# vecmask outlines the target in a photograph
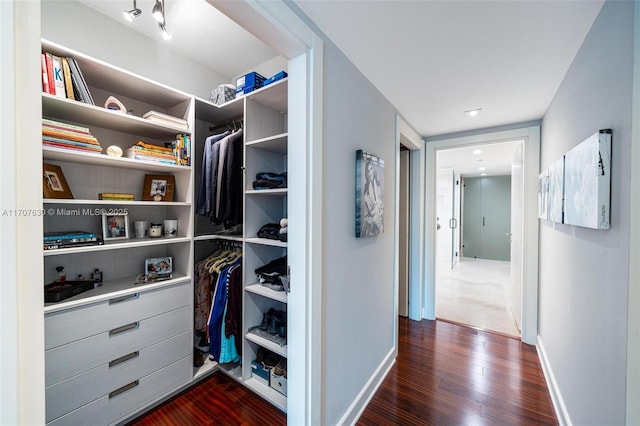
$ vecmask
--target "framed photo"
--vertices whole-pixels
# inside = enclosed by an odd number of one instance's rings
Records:
[[[359,149],[356,153],[356,160],[355,213],[356,237],[372,237],[378,235],[383,232],[384,224],[384,161],[378,157]]]
[[[129,238],[129,223],[128,214],[115,215],[113,214],[102,214],[102,221],[103,237],[104,241],[127,239]]]
[[[145,178],[142,196],[142,200],[149,201],[173,201],[175,186],[175,177],[172,175],[145,175]]]
[[[70,199],[74,198],[60,166],[44,163],[43,164],[43,194],[44,198]]]
[[[172,257],[168,256],[169,257],[149,258],[145,260],[145,272],[147,281],[159,280],[168,279],[172,278],[173,266],[172,261]]]

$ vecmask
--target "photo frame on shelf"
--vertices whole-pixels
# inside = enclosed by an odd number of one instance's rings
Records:
[[[129,221],[128,214],[102,214],[102,221],[103,239],[106,243],[108,241],[129,239]]]
[[[172,202],[174,198],[175,184],[175,177],[172,175],[145,175],[144,185],[143,189],[142,198],[143,201],[163,201]]]
[[[43,198],[68,199],[74,199],[73,195],[68,184],[60,166],[44,163],[43,164]]]
[[[356,237],[372,237],[382,233],[384,226],[384,160],[374,155],[361,150],[356,150],[356,174],[355,197],[356,202],[355,213]]]

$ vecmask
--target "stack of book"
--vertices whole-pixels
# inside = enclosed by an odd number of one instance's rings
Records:
[[[168,164],[177,164],[175,155],[172,148],[163,147],[138,141],[130,148],[126,150],[126,156],[133,159],[158,162]]]
[[[96,153],[101,153],[102,149],[99,142],[91,133],[88,128],[47,119],[42,119],[42,137],[43,145],[48,146],[78,150]]]
[[[134,201],[134,194],[126,193],[99,193],[98,195],[100,200],[123,201]]]
[[[41,57],[42,85],[43,92],[93,105],[95,104],[83,75],[77,62],[74,58],[58,56],[47,52],[42,52]]]
[[[186,134],[177,134],[175,141],[165,142],[165,147],[171,148],[175,157],[176,164],[186,166],[190,166],[190,157],[191,141],[190,135]]]
[[[143,118],[150,121],[160,124],[181,129],[184,131],[188,131],[188,124],[186,120],[155,111],[151,110],[144,114]]]
[[[83,231],[64,231],[60,232],[45,232],[44,237],[44,250],[52,250],[59,249],[103,244],[103,240],[94,233]]]

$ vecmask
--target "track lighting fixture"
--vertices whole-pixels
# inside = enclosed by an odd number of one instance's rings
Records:
[[[137,0],[133,0],[133,9],[129,10],[124,10],[123,12],[123,16],[126,20],[130,22],[134,22],[137,16],[139,16],[142,12],[141,10],[137,8],[136,1]]]
[[[173,37],[167,29],[164,23],[160,23],[159,26],[160,30],[164,40],[169,40]]]
[[[163,24],[165,19],[164,14],[164,5],[160,0],[156,0],[156,2],[152,10],[152,14],[155,19],[160,23]]]

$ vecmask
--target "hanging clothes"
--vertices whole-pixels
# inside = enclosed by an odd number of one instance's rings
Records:
[[[230,271],[233,267],[239,267],[243,259],[240,257],[232,263],[227,263],[221,264],[222,268],[219,273],[209,319],[208,326],[209,330],[210,352],[211,357],[216,361],[221,362],[220,359],[224,334],[223,330],[225,313],[227,313],[228,285],[243,285],[240,283],[229,283]]]
[[[198,215],[205,216],[210,216],[212,207],[212,201],[211,196],[213,188],[211,186],[217,182],[217,162],[219,147],[218,142],[230,134],[229,130],[216,135],[210,136],[205,139],[203,150],[203,154],[202,173],[200,179],[200,185],[198,195],[197,207],[196,211]]]

